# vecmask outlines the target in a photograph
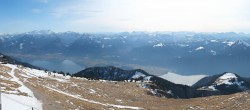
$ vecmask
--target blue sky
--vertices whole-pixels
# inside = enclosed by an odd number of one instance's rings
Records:
[[[0,0],[0,33],[6,33],[25,32],[35,30],[45,30],[49,29],[58,32],[68,31],[85,32],[110,32],[133,31],[184,31],[207,32],[226,32],[230,31],[239,32],[243,32],[250,33],[250,0]]]

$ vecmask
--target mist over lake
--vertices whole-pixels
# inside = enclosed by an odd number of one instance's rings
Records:
[[[85,68],[83,67],[85,66],[81,66],[77,64],[70,60],[57,61],[53,61],[39,60],[35,60],[31,62],[31,64],[37,66],[48,69],[49,70],[54,71],[52,70],[59,71],[67,72],[71,73],[75,73]]]

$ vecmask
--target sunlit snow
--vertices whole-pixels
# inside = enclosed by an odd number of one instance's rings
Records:
[[[205,48],[201,46],[195,49],[197,51],[205,49]]]
[[[154,47],[161,47],[166,46],[162,43],[159,43],[153,46]]]
[[[216,80],[216,84],[218,85],[225,84],[229,85],[236,84],[240,86],[241,86],[242,82],[243,84],[242,80],[241,82],[238,81],[238,77],[233,73],[226,73],[220,77]],[[231,80],[234,79],[236,80],[232,82]]]

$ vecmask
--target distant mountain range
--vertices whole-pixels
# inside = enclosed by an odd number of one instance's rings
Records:
[[[40,31],[34,31],[25,33],[13,34],[0,34],[0,52],[17,57],[21,58],[21,60],[26,61],[30,63],[35,60],[62,61],[66,59],[70,59],[77,63],[82,59],[93,59],[126,64],[133,64],[155,66],[166,68],[171,71],[185,75],[196,74],[212,74],[221,73],[225,71],[232,71],[244,76],[249,76],[248,73],[250,62],[250,35],[248,34],[228,32],[229,33],[204,33],[182,32],[134,32],[112,33],[87,33],[65,32],[58,33],[48,30],[44,30]],[[110,63],[106,65],[115,65]],[[89,64],[81,64],[85,66]]]

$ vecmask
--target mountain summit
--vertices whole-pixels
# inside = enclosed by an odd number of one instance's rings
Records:
[[[206,77],[202,79],[193,85],[193,87],[198,89],[205,90],[215,91],[220,93],[221,94],[229,94],[233,93],[240,92],[250,89],[250,85],[249,80],[248,80],[245,78],[243,78],[236,74],[235,73],[225,72],[225,73],[218,75],[217,75]]]

